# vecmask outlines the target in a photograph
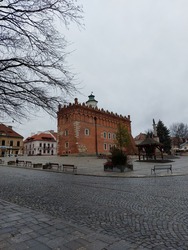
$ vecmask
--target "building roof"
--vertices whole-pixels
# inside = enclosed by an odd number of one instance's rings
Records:
[[[137,141],[141,141],[145,140],[147,135],[145,133],[141,133],[135,137],[134,140]]]
[[[34,141],[47,141],[56,142],[57,140],[57,132],[51,131],[46,131],[44,132],[38,132],[38,133],[26,138],[24,142],[25,143],[31,142]]]
[[[88,102],[87,100],[86,103],[87,105],[91,105],[92,107],[96,107],[98,102],[98,101],[95,100],[95,96],[91,93],[92,94],[88,96],[89,98]]]
[[[137,145],[137,147],[150,146],[162,146],[162,144],[152,138],[146,138],[146,139]]]
[[[0,136],[10,137],[23,138],[23,136],[22,136],[16,132],[12,129],[12,126],[7,126],[2,123],[0,123]]]
[[[180,143],[180,147],[187,146],[188,145],[188,141],[185,142],[181,144]]]

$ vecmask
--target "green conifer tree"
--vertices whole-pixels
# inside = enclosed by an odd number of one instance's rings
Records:
[[[163,144],[164,148],[164,152],[169,153],[170,153],[171,147],[171,142],[170,133],[169,129],[165,126],[161,120],[160,119],[157,125],[157,135],[159,138],[159,142]]]

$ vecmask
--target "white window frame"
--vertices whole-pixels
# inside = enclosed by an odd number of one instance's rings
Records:
[[[90,134],[90,130],[87,128],[86,127],[84,135],[85,134],[87,136],[91,135]]]
[[[69,134],[69,132],[67,128],[64,133],[65,136],[68,136]]]
[[[112,133],[108,132],[108,139],[111,139],[111,134]]]

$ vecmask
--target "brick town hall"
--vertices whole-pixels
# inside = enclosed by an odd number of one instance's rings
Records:
[[[127,117],[121,115],[115,114],[112,112],[106,111],[97,107],[97,101],[95,100],[95,96],[91,94],[88,101],[82,104],[78,103],[78,99],[76,98],[74,104],[64,105],[62,108],[60,105],[57,113],[58,123],[58,139],[57,137],[58,145],[58,155],[70,154],[81,155],[79,154],[88,155],[92,155],[109,154],[109,150],[115,143],[115,134],[117,131],[117,125],[120,123],[124,124],[127,128],[131,138],[131,142],[129,148],[127,148],[127,153],[132,154],[136,153],[134,141],[131,134],[131,123],[129,114]]]

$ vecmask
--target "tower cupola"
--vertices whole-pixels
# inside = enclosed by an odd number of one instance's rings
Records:
[[[89,99],[86,103],[87,106],[92,106],[93,108],[97,107],[98,100],[97,102],[95,99],[95,97],[92,92],[91,95],[87,96],[89,97]]]

